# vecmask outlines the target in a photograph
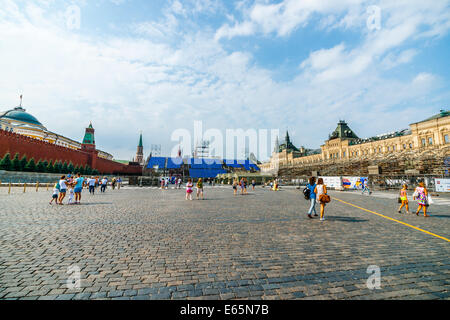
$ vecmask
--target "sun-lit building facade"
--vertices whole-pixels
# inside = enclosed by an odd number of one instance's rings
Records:
[[[330,164],[335,163],[342,163],[367,159],[398,158],[407,153],[425,153],[429,151],[440,151],[445,155],[450,153],[450,111],[441,110],[440,113],[422,121],[410,125],[410,128],[395,132],[384,134],[369,138],[360,138],[351,130],[346,122],[341,120],[338,124],[336,129],[330,134],[329,138],[320,149],[310,154],[297,154],[288,148],[277,150],[273,153],[270,161],[265,163],[260,166],[262,172],[273,172],[282,167],[293,167],[312,166],[326,163]]]

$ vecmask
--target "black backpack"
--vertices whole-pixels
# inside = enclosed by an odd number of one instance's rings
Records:
[[[303,193],[306,200],[310,200],[310,197],[311,191],[307,186],[304,190],[303,188]]]

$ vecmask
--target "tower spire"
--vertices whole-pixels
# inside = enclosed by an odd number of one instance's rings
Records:
[[[136,156],[134,161],[140,163],[138,164],[144,165],[144,160],[143,147],[143,143],[142,130],[140,133],[139,143],[137,149]]]
[[[142,130],[141,132],[140,135],[139,143],[138,147],[143,147]]]

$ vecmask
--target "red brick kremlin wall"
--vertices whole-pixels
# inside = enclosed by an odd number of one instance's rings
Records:
[[[12,159],[18,152],[21,159],[25,154],[28,161],[33,157],[36,163],[40,160],[55,161],[67,162],[68,163],[72,162],[73,166],[88,165],[93,169],[97,169],[101,173],[121,174],[130,175],[142,175],[142,166],[132,166],[126,165],[98,157],[95,151],[89,152],[67,148],[14,133],[9,132],[0,129],[0,160],[6,153],[10,153]]]

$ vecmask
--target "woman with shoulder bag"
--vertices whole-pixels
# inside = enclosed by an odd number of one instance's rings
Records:
[[[327,194],[327,190],[326,185],[323,184],[323,179],[319,178],[315,189],[314,192],[321,206],[320,211],[320,221],[325,221],[324,215],[324,211],[326,204],[330,202],[330,198]]]
[[[423,210],[424,216],[425,217],[430,217],[427,215],[428,195],[428,191],[425,187],[423,182],[420,182],[418,187],[417,188],[416,187],[414,200],[417,198],[419,206],[418,207],[416,214],[418,216],[421,209]]]

